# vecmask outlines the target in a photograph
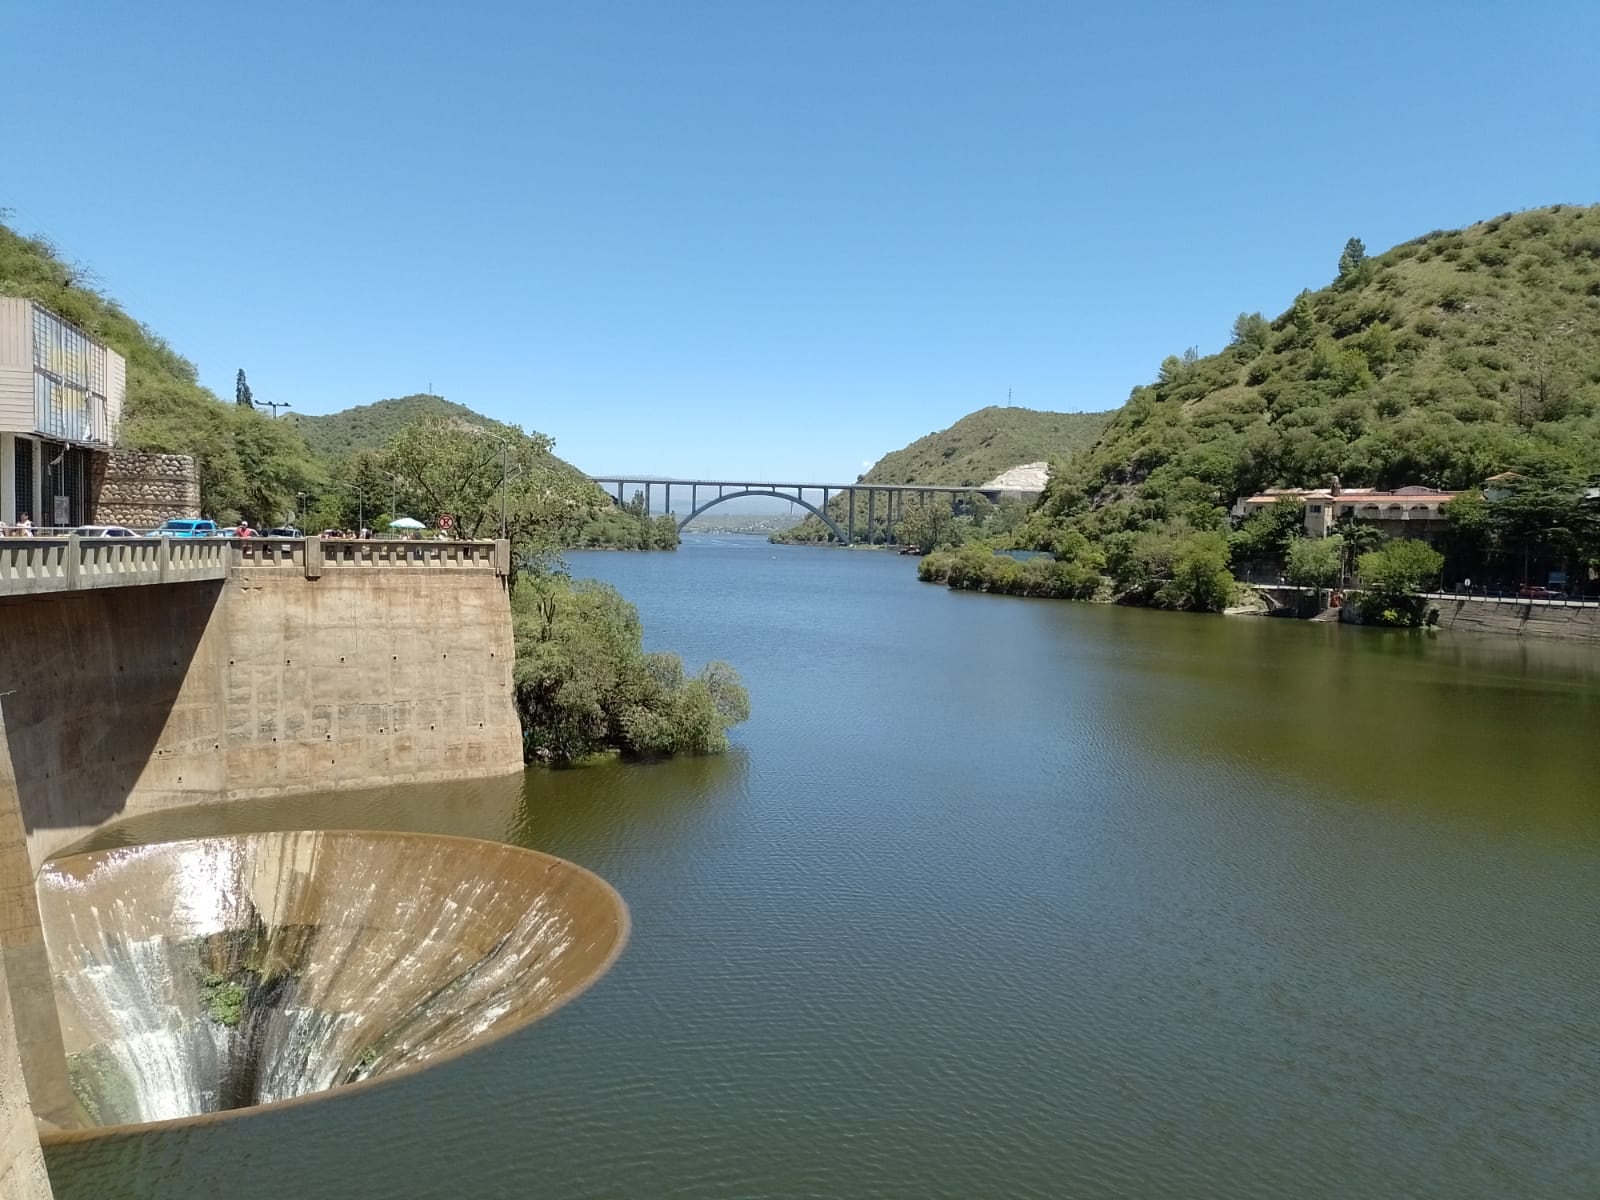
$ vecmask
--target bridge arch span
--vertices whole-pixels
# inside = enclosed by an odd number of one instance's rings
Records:
[[[849,544],[849,540],[836,522],[821,508],[798,496],[768,490],[746,489],[727,493],[714,497],[696,508],[677,525],[681,533],[690,522],[710,509],[728,500],[746,497],[755,497],[781,499],[802,506],[826,525],[837,541],[843,544]]]

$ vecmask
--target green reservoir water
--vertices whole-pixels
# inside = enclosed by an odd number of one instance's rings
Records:
[[[50,1166],[60,1197],[760,1198],[1395,1197],[1595,1197],[1600,1185],[1600,662],[1586,649],[966,595],[916,583],[911,559],[701,536],[674,555],[573,554],[573,573],[608,578],[640,607],[651,645],[739,666],[755,711],[723,758],[528,774],[518,780],[310,797],[128,827],[107,841],[274,827],[398,827],[505,839],[568,857],[605,875],[632,905],[634,939],[611,976],[557,1016],[480,1052],[371,1092],[189,1130],[55,1152]]]

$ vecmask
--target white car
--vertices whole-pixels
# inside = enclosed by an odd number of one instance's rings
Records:
[[[77,527],[71,531],[71,535],[82,538],[112,538],[135,537],[140,536],[134,531],[126,527],[115,525],[87,525]]]

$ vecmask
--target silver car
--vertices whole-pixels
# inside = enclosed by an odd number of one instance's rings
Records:
[[[82,538],[110,538],[135,537],[140,536],[134,531],[126,527],[117,525],[87,525],[77,527],[71,531],[71,535]]]

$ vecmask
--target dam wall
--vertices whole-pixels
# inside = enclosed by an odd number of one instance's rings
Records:
[[[1600,606],[1527,601],[1519,602],[1454,598],[1430,599],[1430,605],[1439,609],[1439,627],[1456,631],[1543,638],[1558,638],[1600,644]]]
[[[66,1088],[34,881],[43,862],[111,821],[164,809],[301,792],[506,774],[522,768],[521,730],[512,700],[513,639],[507,590],[510,547],[503,543],[324,544],[315,538],[295,543],[234,543],[221,577],[165,584],[152,566],[149,582],[61,591],[50,572],[0,597],[0,951],[10,999],[0,1018],[0,1198],[39,1196],[31,1122],[10,1119],[20,1103],[9,1064],[20,1061],[33,1111],[47,1120],[72,1098]]]
[[[512,703],[513,642],[505,578],[493,543],[446,557],[342,559],[311,540],[239,552],[224,579],[0,598],[0,792],[10,792],[23,823],[31,869],[111,820],[174,807],[320,790],[506,774],[522,766],[520,726]]]

